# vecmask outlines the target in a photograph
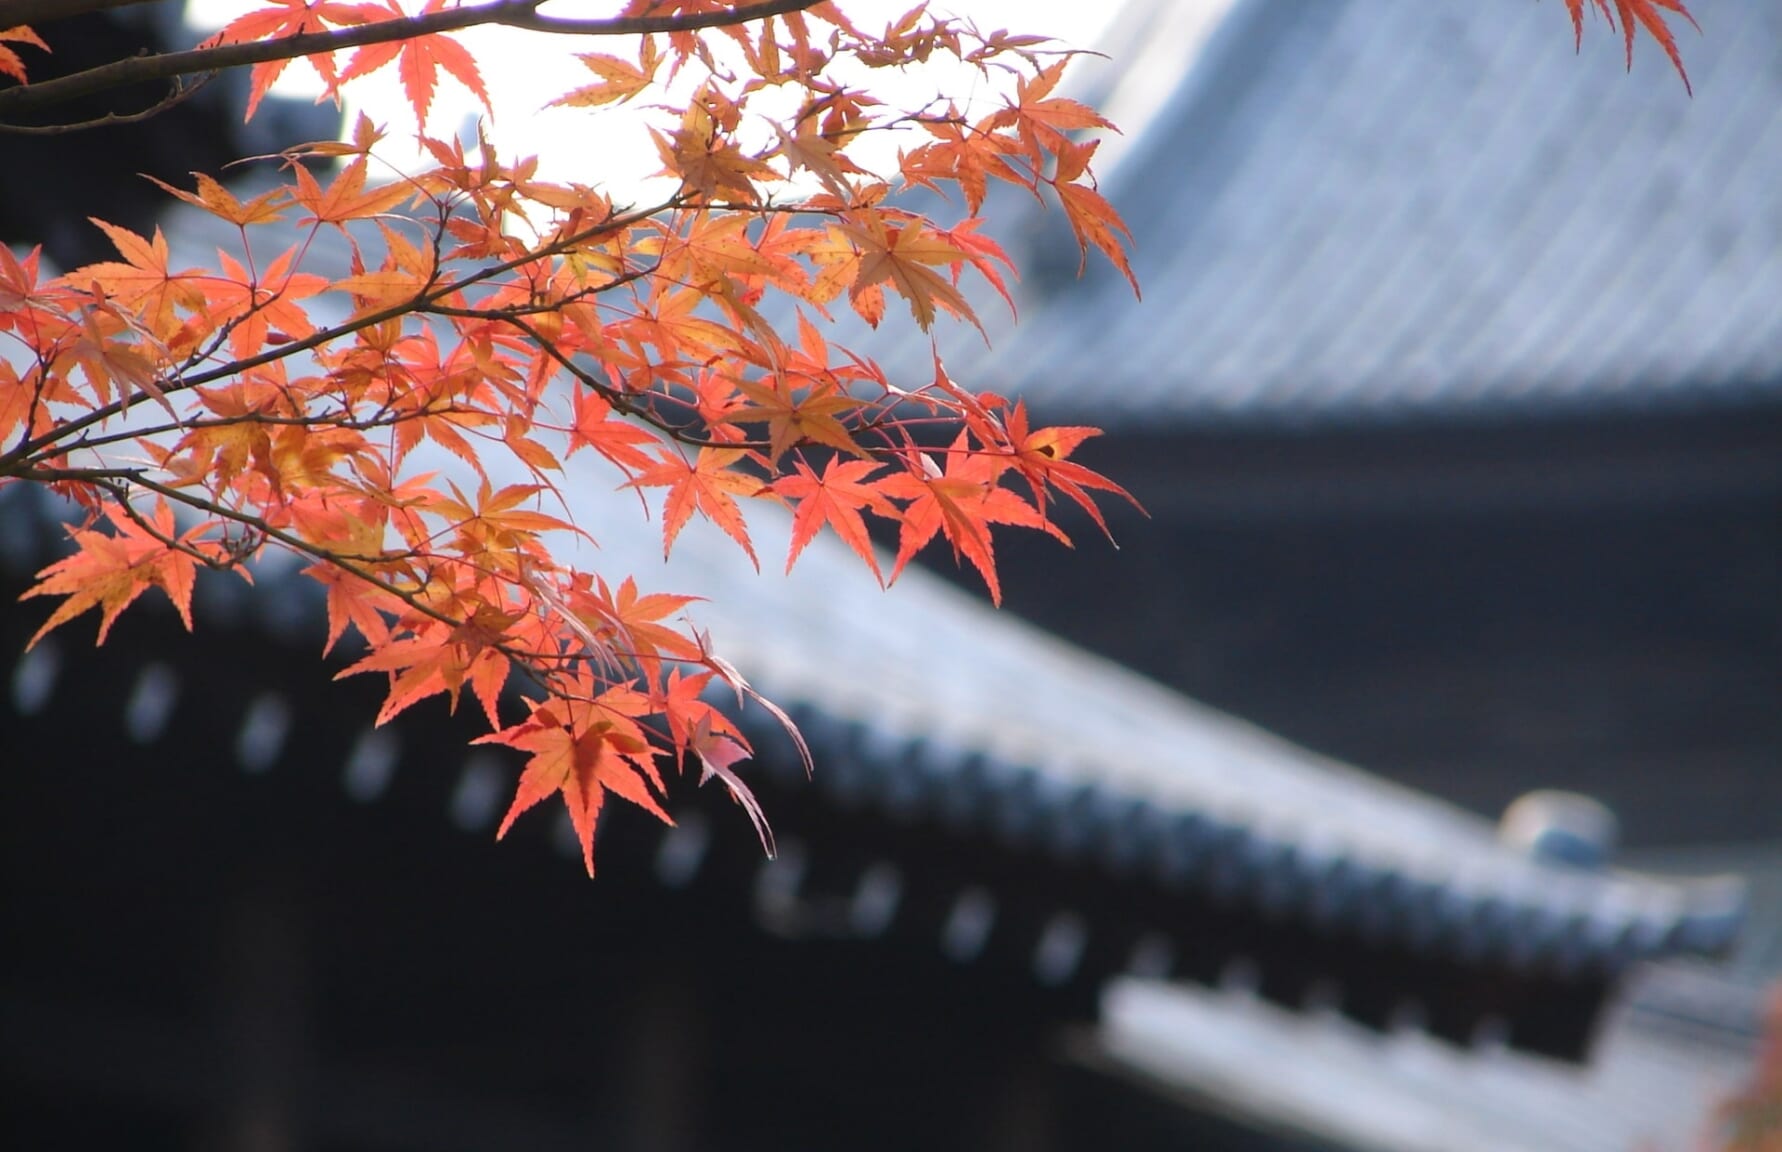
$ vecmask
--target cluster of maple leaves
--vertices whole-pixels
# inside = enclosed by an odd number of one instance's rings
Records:
[[[607,791],[663,817],[661,765],[693,762],[727,785],[771,844],[762,814],[735,768],[750,747],[707,691],[722,685],[774,712],[684,615],[690,598],[611,581],[559,561],[552,543],[577,532],[558,486],[566,457],[589,451],[611,466],[615,486],[659,490],[665,551],[695,514],[712,520],[754,559],[746,503],[784,505],[794,522],[788,564],[826,527],[885,580],[939,535],[1000,595],[991,532],[999,524],[1063,535],[1049,509],[1062,496],[1103,524],[1093,496],[1127,494],[1070,457],[1093,429],[1031,427],[1023,405],[955,385],[936,356],[931,378],[901,382],[824,336],[838,309],[879,326],[896,296],[924,332],[940,317],[976,323],[961,281],[977,277],[1008,302],[1009,256],[978,230],[989,183],[1002,180],[1058,204],[1085,254],[1093,247],[1130,278],[1123,225],[1093,184],[1097,112],[1056,92],[1065,60],[1036,41],[913,10],[881,30],[861,30],[834,5],[807,0],[633,0],[605,21],[545,18],[536,0],[478,4],[279,0],[233,21],[196,53],[253,68],[248,114],[293,57],[310,62],[328,90],[393,65],[422,125],[442,70],[488,102],[474,57],[449,33],[480,21],[624,37],[628,53],[580,55],[594,79],[556,103],[591,108],[657,96],[644,115],[674,190],[658,203],[625,208],[595,187],[537,179],[536,162],[419,134],[433,167],[381,183],[370,178],[381,130],[361,117],[350,141],[312,144],[285,155],[276,185],[244,200],[207,174],[169,193],[235,228],[240,243],[209,268],[176,268],[167,241],[99,222],[121,257],[46,279],[36,252],[0,260],[0,483],[44,483],[86,509],[68,554],[25,595],[61,597],[36,638],[96,607],[101,641],[119,614],[148,588],[160,587],[187,622],[198,568],[238,572],[268,546],[296,553],[326,589],[329,649],[351,628],[365,653],[344,671],[388,677],[380,724],[424,698],[472,693],[497,742],[529,754],[501,832],[541,798],[563,796],[592,874],[594,826]],[[945,56],[996,80],[1005,97],[992,112],[970,117],[945,99],[894,109],[839,78],[841,62],[884,69]],[[337,231],[352,251],[350,274],[332,280],[305,268],[313,241]],[[891,199],[911,185],[955,196],[965,215],[945,223]],[[1615,0],[1629,38],[1637,20],[1676,53],[1652,6],[1682,11],[1676,0]],[[888,175],[859,161],[859,142],[894,130],[909,143]],[[867,517],[884,521],[898,542],[888,575],[869,541]],[[413,455],[426,444],[457,459],[452,475],[416,470]],[[527,716],[507,724],[503,693],[522,680]],[[488,476],[500,455],[530,480],[496,487]],[[25,80],[22,59],[0,42],[0,71]],[[42,46],[30,29],[13,28],[0,41]],[[939,425],[951,443],[915,435]]]

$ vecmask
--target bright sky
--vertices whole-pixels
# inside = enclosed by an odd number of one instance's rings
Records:
[[[541,35],[500,28],[480,28],[458,34],[477,57],[497,115],[490,132],[506,159],[529,154],[541,157],[541,177],[579,180],[614,187],[655,171],[660,162],[628,110],[543,109],[545,104],[565,91],[596,79],[571,54],[595,51],[626,55],[609,40]],[[933,12],[960,14],[988,31],[1000,28],[1051,36],[1067,47],[1093,48],[1126,0],[949,0],[930,5]],[[412,124],[392,69],[348,87],[348,126],[361,108],[399,135]],[[913,69],[904,78],[881,72],[869,76],[873,90],[890,98],[922,99],[943,85],[950,97],[965,99],[971,92],[952,89],[973,82]],[[454,81],[443,77],[428,124],[433,134],[448,137],[481,114],[480,104]],[[915,0],[842,0],[843,10],[862,28],[882,26],[908,10]],[[187,16],[196,24],[214,27],[262,5],[254,0],[190,0]],[[579,17],[615,11],[618,0],[558,0],[546,10]],[[308,70],[294,67],[276,91],[315,93],[318,89]]]

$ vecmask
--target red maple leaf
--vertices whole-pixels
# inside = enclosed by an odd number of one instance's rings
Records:
[[[1700,28],[1682,0],[1613,0],[1613,11],[1608,0],[1590,0],[1614,28],[1618,13],[1620,26],[1624,36],[1627,67],[1631,70],[1637,23],[1663,48],[1691,96],[1692,89],[1673,34],[1662,14],[1667,11],[1680,15],[1700,32]],[[1581,47],[1585,0],[1565,0],[1574,27],[1575,48]]]

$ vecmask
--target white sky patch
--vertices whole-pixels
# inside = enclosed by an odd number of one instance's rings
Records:
[[[573,55],[594,51],[624,58],[635,54],[635,43],[628,38],[559,36],[498,27],[477,27],[454,35],[475,54],[495,112],[487,131],[505,161],[532,154],[540,158],[539,178],[593,184],[625,200],[661,165],[644,124],[643,98],[631,105],[594,109],[544,107],[563,93],[597,79]],[[1126,0],[959,0],[931,5],[931,12],[961,16],[986,31],[1001,29],[1053,37],[1061,48],[1091,48],[1099,43]],[[995,89],[970,70],[946,70],[931,65],[863,72],[857,83],[892,105],[920,103],[937,94],[964,103],[995,95]],[[404,151],[402,139],[415,127],[393,66],[346,87],[347,131],[362,110],[391,133],[379,155],[403,168],[426,166],[418,151]],[[471,133],[484,112],[475,97],[442,72],[427,125],[430,134],[443,139]],[[863,31],[883,27],[906,11],[915,0],[842,0],[842,9]],[[188,17],[198,27],[216,27],[261,5],[250,0],[189,0]],[[306,66],[293,64],[273,91],[314,96],[320,82]],[[585,18],[618,10],[617,0],[569,4],[561,0],[544,11]],[[919,139],[912,134],[901,139],[889,138],[864,161],[876,169],[894,166],[897,145],[913,146]]]

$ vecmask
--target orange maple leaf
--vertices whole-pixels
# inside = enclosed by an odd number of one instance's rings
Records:
[[[726,716],[699,696],[717,674],[707,671],[684,677],[677,668],[671,671],[664,691],[651,697],[652,706],[658,708],[668,720],[678,765],[689,750],[701,761],[701,785],[714,778],[721,780],[735,801],[745,810],[754,825],[766,856],[771,859],[777,856],[773,834],[761,804],[733,766],[753,754],[748,742]]]
[[[863,318],[876,325],[875,306],[861,307],[861,297],[881,283],[887,283],[908,301],[915,321],[924,332],[932,326],[937,307],[955,316],[977,322],[966,298],[945,278],[932,270],[932,266],[953,266],[967,259],[966,252],[922,220],[892,221],[884,212],[863,213],[858,224],[845,223],[834,226],[858,247],[860,257],[850,294]]]
[[[159,498],[153,512],[141,523],[117,506],[106,507],[105,514],[113,532],[82,528],[70,529],[78,551],[38,572],[39,582],[21,595],[21,599],[47,595],[67,596],[28,642],[28,649],[51,630],[96,606],[102,613],[96,643],[103,643],[116,617],[149,587],[160,587],[174,605],[188,631],[193,627],[190,604],[197,563],[194,554],[220,556],[218,546],[198,539],[212,527],[205,523],[178,535],[170,507]]]
[[[1104,516],[1086,489],[1106,491],[1122,498],[1143,511],[1137,500],[1121,486],[1091,469],[1068,459],[1072,452],[1085,441],[1102,433],[1094,427],[1049,427],[1029,431],[1024,401],[1017,401],[1007,420],[1007,433],[1014,455],[1016,469],[1032,488],[1036,505],[1044,513],[1047,487],[1055,488],[1085,510],[1103,533],[1111,538]]]
[[[326,31],[331,26],[347,26],[366,23],[366,14],[364,5],[312,0],[272,0],[271,4],[236,18],[203,43],[200,47],[288,37]],[[250,90],[243,121],[250,120],[266,92],[292,61],[287,58],[258,63],[251,69]],[[338,86],[338,77],[333,64],[333,52],[303,57],[322,78],[329,94]]]
[[[0,30],[0,75],[9,75],[22,84],[29,82],[23,60],[12,49],[5,47],[4,42],[9,41],[29,44],[46,52],[50,51],[49,46],[41,40],[29,26],[20,25]]]
[[[681,610],[698,597],[660,593],[639,595],[634,579],[628,576],[614,593],[602,579],[590,587],[584,575],[568,598],[572,610],[593,628],[597,638],[611,637],[611,651],[635,662],[651,677],[658,673],[661,660],[696,661],[701,654],[697,646],[678,630],[658,622]]]
[[[789,381],[778,387],[763,383],[736,381],[734,387],[751,402],[730,410],[720,417],[720,422],[734,424],[766,421],[769,431],[769,462],[775,466],[789,448],[804,443],[822,444],[854,455],[867,455],[838,418],[862,408],[860,400],[838,390],[838,384],[824,383],[804,390],[802,395],[793,395]]]
[[[460,43],[444,33],[434,33],[360,47],[339,74],[337,83],[343,84],[373,72],[396,59],[402,84],[418,124],[425,125],[440,70],[444,69],[477,97],[492,118],[493,113],[489,97],[473,57]],[[372,20],[402,19],[408,16],[395,0],[384,0],[382,6],[362,5],[361,10]],[[447,0],[427,0],[420,15],[443,11]]]
[[[650,467],[653,459],[639,446],[658,443],[657,437],[648,430],[615,414],[609,401],[591,389],[577,390],[573,400],[574,422],[569,431],[569,456],[585,447],[591,448],[625,472],[634,473]]]
[[[188,192],[150,176],[145,177],[170,194],[239,227],[275,222],[282,218],[282,209],[290,200],[288,188],[278,187],[262,192],[244,203],[213,177],[201,172],[194,174],[197,192]]]
[[[611,689],[592,699],[568,699],[533,705],[532,715],[519,724],[478,739],[475,743],[497,743],[532,753],[520,779],[513,802],[498,829],[497,839],[504,837],[517,817],[540,801],[560,793],[569,812],[589,877],[594,876],[593,845],[597,821],[607,791],[613,792],[647,810],[667,824],[674,824],[652,791],[660,792],[663,787],[649,742],[632,717],[645,713],[648,699],[628,688]]]
[[[203,293],[195,282],[196,270],[172,271],[168,265],[172,255],[164,235],[158,226],[151,241],[129,230],[94,218],[91,222],[104,231],[127,262],[101,262],[78,268],[71,278],[81,284],[96,283],[105,294],[133,306],[152,334],[165,341],[178,329],[178,310],[198,311],[206,307]]]
[[[671,550],[674,540],[696,510],[711,520],[742,547],[755,566],[759,566],[736,496],[756,496],[764,487],[761,481],[732,468],[746,453],[742,449],[701,447],[692,463],[670,447],[663,449],[662,461],[630,481],[628,487],[669,487],[663,513],[665,555]]]
[[[1076,182],[1086,176],[1088,164],[1099,142],[1075,143],[1066,140],[1059,147],[1053,188],[1058,194],[1061,206],[1079,244],[1081,255],[1079,273],[1086,265],[1088,247],[1092,245],[1104,254],[1127,278],[1136,296],[1140,294],[1139,285],[1129,263],[1122,240],[1131,242],[1130,232],[1113,207],[1093,186]]]
[[[878,483],[877,488],[885,496],[912,501],[903,511],[899,547],[891,577],[894,581],[912,556],[941,532],[952,546],[956,557],[965,556],[984,578],[994,603],[1000,604],[1000,585],[995,565],[990,526],[996,523],[1041,529],[1067,544],[1066,535],[1014,492],[997,484],[997,475],[1008,463],[967,450],[967,435],[962,431],[949,450],[944,471],[926,454],[912,453],[909,468]]]
[[[1008,107],[989,117],[988,124],[995,127],[1014,126],[1030,161],[1038,168],[1044,152],[1056,152],[1071,142],[1070,134],[1093,128],[1113,129],[1114,125],[1090,107],[1076,101],[1050,95],[1063,77],[1069,59],[1060,59],[1031,78],[1018,78],[1016,98]]]
[[[457,627],[435,624],[412,636],[390,640],[336,675],[337,679],[375,670],[390,674],[390,689],[375,721],[381,726],[412,705],[431,696],[445,694],[454,712],[463,686],[469,682],[493,728],[497,723],[497,701],[510,669],[510,661],[496,646],[519,617],[485,603]]]
[[[774,492],[796,502],[791,543],[785,569],[790,572],[798,556],[825,522],[865,562],[882,585],[883,579],[860,509],[867,508],[887,518],[896,518],[896,511],[886,498],[864,481],[884,465],[873,461],[843,461],[832,457],[820,478],[803,460],[797,461],[797,473],[779,478],[773,485]]]

